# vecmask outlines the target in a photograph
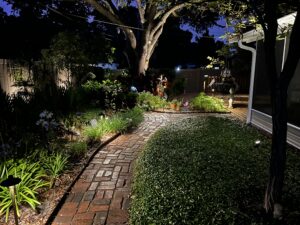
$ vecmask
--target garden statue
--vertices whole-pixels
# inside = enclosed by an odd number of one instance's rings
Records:
[[[158,79],[159,82],[158,83],[156,87],[156,91],[159,97],[160,96],[162,98],[167,99],[167,93],[166,95],[165,90],[167,87],[167,83],[168,81],[166,77],[162,77],[164,76],[162,74]]]
[[[234,95],[238,89],[238,84],[233,76],[230,80],[231,86],[229,90],[229,94],[230,94],[229,98],[228,105],[229,108],[233,108]]]
[[[132,85],[130,88],[130,92],[135,93],[139,92],[138,91],[136,87]]]
[[[210,91],[214,92],[214,85],[216,82],[216,78],[214,77],[213,76],[209,84],[208,83],[208,87],[212,90]]]

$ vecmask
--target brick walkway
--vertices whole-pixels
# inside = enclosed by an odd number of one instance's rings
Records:
[[[152,113],[146,113],[145,120],[133,133],[122,135],[103,148],[94,158],[85,170],[80,178],[73,187],[66,201],[52,224],[56,225],[60,224],[67,225],[67,224],[98,225],[106,224],[111,225],[128,224],[128,212],[133,162],[144,145],[151,135],[159,128],[164,126],[168,123],[173,121],[182,119],[187,117],[200,116],[196,114],[174,114]]]

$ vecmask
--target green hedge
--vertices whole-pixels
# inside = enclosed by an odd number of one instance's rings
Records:
[[[131,224],[195,224],[199,225],[220,224],[239,224],[244,225],[263,224],[258,209],[262,203],[268,175],[268,152],[270,148],[270,141],[255,130],[235,123],[226,119],[210,117],[186,120],[175,125],[171,125],[159,131],[151,138],[137,162],[135,171],[131,209],[130,214]],[[299,181],[294,178],[300,175],[300,171],[294,169],[300,166],[299,155],[290,153],[288,159],[294,161],[287,169],[287,183],[285,201],[292,210],[298,207],[300,202]],[[261,145],[256,149],[254,145],[255,140],[261,140]]]

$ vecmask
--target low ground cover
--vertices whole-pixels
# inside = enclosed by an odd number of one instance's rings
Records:
[[[130,212],[131,224],[228,224],[252,225],[257,224],[274,224],[263,215],[262,204],[268,172],[270,140],[251,127],[241,125],[228,119],[209,117],[207,118],[188,119],[161,129],[151,138],[138,160],[136,165],[131,208]],[[300,156],[289,149],[286,176],[286,183],[284,193],[284,205],[287,209],[285,218],[280,224],[297,224],[299,220],[300,188],[299,176]],[[260,140],[261,144],[255,147],[255,140]]]

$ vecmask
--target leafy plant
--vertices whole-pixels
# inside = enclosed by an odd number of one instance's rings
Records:
[[[134,107],[134,108],[121,113],[120,112],[120,117],[121,117],[126,120],[129,120],[128,126],[131,127],[135,127],[139,125],[144,119],[143,112],[143,110],[138,107]]]
[[[117,81],[119,80],[114,80],[106,79],[101,82],[94,80],[90,80],[86,82],[86,83],[82,85],[85,90],[88,91],[103,91],[103,92],[105,96],[105,107],[110,109],[117,110],[118,104],[119,99],[122,92],[123,91],[121,82]]]
[[[105,94],[105,104],[106,108],[112,109],[115,111],[117,110],[118,106],[117,104],[118,98],[122,91],[122,84],[117,80],[112,81],[108,79],[103,81],[102,82],[102,88]]]
[[[44,180],[45,176],[45,172],[41,166],[38,162],[34,163],[24,160],[13,161],[11,160],[1,164],[0,169],[0,182],[8,178],[9,175],[12,175],[21,179],[21,181],[16,187],[16,203],[17,215],[20,216],[20,211],[19,207],[23,204],[28,204],[31,208],[35,209],[40,203],[37,198],[38,191],[49,183]],[[4,213],[6,214],[6,221],[7,221],[9,214],[10,209],[12,205],[12,200],[8,188],[0,186],[0,215]]]
[[[58,153],[53,153],[50,155],[44,155],[45,158],[42,159],[43,166],[47,174],[50,178],[49,186],[52,188],[56,180],[66,167],[68,162],[68,156],[62,153],[56,152]]]
[[[217,98],[212,96],[208,96],[204,94],[206,93],[201,92],[200,94],[191,100],[191,106],[195,109],[202,110],[206,112],[225,112],[227,111],[224,105],[223,100]]]
[[[91,92],[89,91],[100,91],[102,87],[102,86],[101,82],[94,80],[89,80],[84,84],[81,86],[85,89],[84,90]]]
[[[103,121],[105,120],[101,119],[99,120],[98,120],[96,125],[94,126],[89,125],[84,128],[83,133],[86,138],[90,140],[101,140],[101,138],[107,131],[105,127],[106,126],[101,125]]]
[[[100,140],[103,135],[107,133],[111,133],[124,132],[130,127],[133,127],[138,125],[143,119],[143,111],[136,107],[135,108],[127,110],[124,112],[119,112],[109,118],[107,117],[102,117],[98,119],[96,124],[92,126],[86,126],[83,132],[86,137],[91,140]]]
[[[118,115],[115,115],[110,119],[104,122],[107,122],[102,125],[105,126],[108,133],[115,133],[120,132],[122,133],[126,131],[126,130],[129,126],[130,120],[126,119],[124,119]]]
[[[67,147],[68,149],[68,153],[69,153],[71,158],[76,159],[81,158],[85,156],[88,148],[87,143],[84,141],[80,141],[76,142],[72,142],[68,143]]]

